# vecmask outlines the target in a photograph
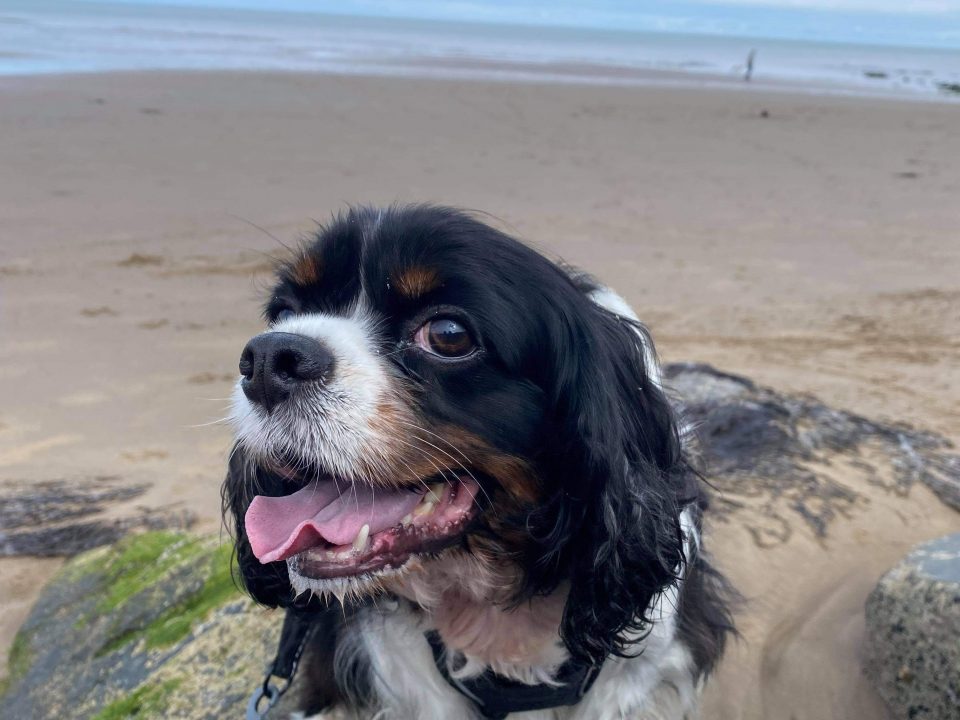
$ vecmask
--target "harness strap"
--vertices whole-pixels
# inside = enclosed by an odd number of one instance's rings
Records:
[[[270,711],[290,687],[296,674],[302,655],[316,627],[307,615],[288,609],[286,612],[276,655],[261,685],[256,688],[248,701],[246,720],[264,720]],[[272,682],[275,677],[283,681],[279,685]],[[266,705],[261,709],[265,701]]]
[[[454,678],[449,673],[446,658],[446,649],[438,633],[431,631],[425,634],[432,651],[437,668],[446,681],[474,704],[485,720],[503,720],[511,713],[552,708],[577,704],[590,689],[602,667],[602,663],[591,664],[571,658],[558,669],[555,684],[528,685],[499,675],[489,670],[478,676],[465,679]]]
[[[572,658],[559,667],[554,684],[528,685],[499,675],[489,670],[478,676],[466,679],[453,678],[449,673],[446,660],[446,649],[438,633],[430,631],[425,636],[431,648],[437,669],[449,684],[474,704],[485,720],[503,720],[512,713],[566,706],[577,704],[590,689],[602,668],[603,663],[591,664]],[[317,626],[309,614],[287,609],[276,655],[261,685],[257,687],[248,701],[246,720],[264,720],[292,684],[303,653]],[[273,678],[280,678],[281,684],[274,684]]]

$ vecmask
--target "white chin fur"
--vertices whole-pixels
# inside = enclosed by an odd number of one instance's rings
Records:
[[[322,597],[334,597],[342,603],[350,599],[359,599],[384,593],[383,582],[400,578],[408,571],[409,560],[398,568],[387,568],[377,571],[349,577],[317,579],[301,575],[297,570],[295,558],[290,558],[287,562],[290,583],[297,596],[307,594]]]

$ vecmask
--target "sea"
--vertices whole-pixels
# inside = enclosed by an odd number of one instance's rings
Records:
[[[528,13],[506,12],[519,6],[492,4],[505,12],[432,13],[424,2],[413,2],[405,15],[403,3],[335,2],[261,2],[215,0],[166,4],[132,0],[121,2],[88,2],[84,0],[0,0],[0,76],[128,71],[254,70],[425,77],[471,80],[784,89],[821,94],[844,94],[960,102],[960,30],[936,33],[921,29],[903,35],[909,41],[900,45],[888,42],[884,32],[863,38],[828,23],[809,27],[805,37],[789,37],[781,25],[768,32],[744,22],[724,24],[711,15],[698,25],[693,5],[678,23],[631,11],[629,4],[619,3],[616,14],[541,13],[550,3],[527,6]],[[745,82],[749,57],[753,56],[751,82]],[[836,22],[854,22],[840,14]],[[474,2],[473,9],[491,7]]]

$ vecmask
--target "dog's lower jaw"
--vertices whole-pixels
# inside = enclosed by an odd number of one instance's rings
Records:
[[[290,583],[297,598],[314,596],[324,600],[333,599],[342,605],[362,601],[367,598],[380,596],[388,592],[387,585],[390,581],[403,576],[408,571],[407,567],[413,559],[409,560],[400,567],[380,569],[376,572],[344,577],[317,579],[301,574],[298,569],[298,560],[296,556],[287,560],[287,566]]]
[[[327,599],[332,598],[340,602],[362,601],[368,598],[391,594],[408,600],[423,609],[431,609],[437,605],[448,587],[472,588],[477,598],[491,596],[484,589],[497,586],[503,589],[506,579],[502,573],[494,575],[475,556],[456,547],[450,547],[428,555],[411,555],[399,565],[351,576],[324,578],[314,578],[300,572],[300,560],[297,555],[286,560],[291,585],[296,596],[311,595]]]

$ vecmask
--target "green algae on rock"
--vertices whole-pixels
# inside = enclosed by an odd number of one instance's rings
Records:
[[[256,606],[236,588],[230,570],[230,549],[215,538],[164,532],[152,532],[126,538],[112,547],[96,549],[71,560],[46,588],[18,635],[11,653],[11,674],[1,703],[10,717],[59,718],[213,718],[242,715],[248,692],[261,681],[265,663],[274,653],[282,616]]]
[[[144,684],[128,695],[118,698],[105,707],[94,716],[93,720],[119,720],[135,717],[151,717],[162,716],[168,711],[168,700],[181,683],[174,681],[169,681],[162,684]]]

